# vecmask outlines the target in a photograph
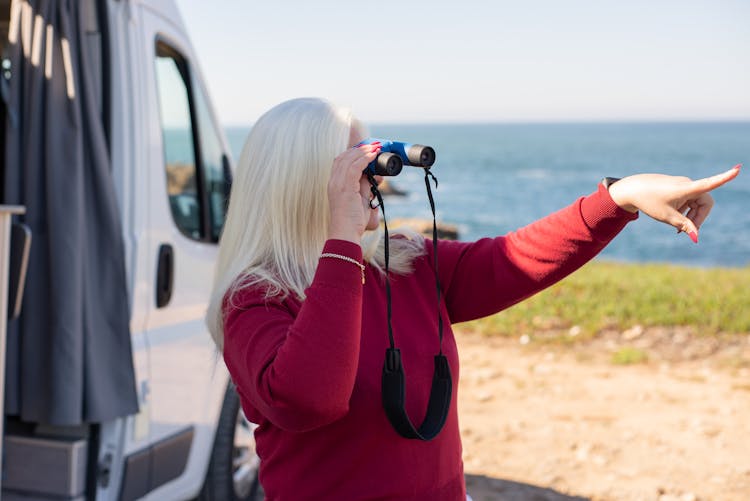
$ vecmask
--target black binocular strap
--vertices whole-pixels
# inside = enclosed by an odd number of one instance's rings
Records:
[[[437,292],[437,306],[439,337],[439,353],[434,358],[434,373],[427,411],[424,419],[418,430],[412,423],[405,409],[405,375],[400,350],[395,347],[392,325],[392,305],[389,272],[389,238],[382,196],[372,175],[368,175],[372,193],[376,198],[383,214],[385,267],[388,331],[390,346],[386,351],[382,374],[382,402],[386,415],[394,429],[403,437],[427,441],[438,435],[445,423],[449,411],[452,391],[452,382],[449,364],[442,352],[443,322],[440,313],[441,290],[437,266],[437,232],[435,207],[428,176],[432,176],[437,188],[437,178],[425,168],[425,181],[433,217],[433,233],[434,267]]]

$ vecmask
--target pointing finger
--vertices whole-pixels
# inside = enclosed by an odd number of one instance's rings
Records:
[[[697,180],[691,183],[687,191],[691,194],[695,194],[706,193],[719,187],[737,177],[741,168],[741,163],[720,174]]]

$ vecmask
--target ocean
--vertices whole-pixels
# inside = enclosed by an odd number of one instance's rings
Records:
[[[595,190],[598,182],[605,176],[618,177],[645,172],[683,175],[696,179],[724,171],[739,163],[745,164],[739,178],[713,192],[716,204],[700,232],[700,243],[696,245],[685,235],[642,214],[638,220],[629,224],[598,258],[627,262],[665,262],[700,267],[715,266],[738,267],[750,265],[750,122],[703,122],[699,123],[554,123],[389,125],[381,124],[370,126],[372,136],[429,145],[436,150],[437,161],[431,170],[439,180],[439,187],[434,191],[438,220],[458,226],[461,241],[503,234],[528,224]],[[392,182],[394,186],[408,194],[403,197],[388,197],[385,202],[387,218],[431,218],[421,169],[406,167]],[[234,158],[238,158],[249,128],[227,128],[227,134]]]

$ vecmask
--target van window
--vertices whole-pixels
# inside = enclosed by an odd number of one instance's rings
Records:
[[[169,55],[167,51],[157,51],[156,70],[166,171],[167,181],[167,192],[174,221],[180,230],[189,237],[200,240],[202,237],[200,208],[195,149],[188,90],[180,68],[180,61]]]
[[[167,181],[167,193],[174,222],[182,233],[193,239],[210,242],[217,242],[224,223],[229,184],[231,174],[218,130],[212,118],[207,99],[184,57],[164,42],[158,41],[156,45],[156,74]]]

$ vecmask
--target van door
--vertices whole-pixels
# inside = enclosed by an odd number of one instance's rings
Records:
[[[218,239],[224,220],[230,173],[226,153],[226,142],[210,107],[191,47],[182,28],[170,19],[180,19],[175,12],[161,12],[152,6],[139,4],[142,31],[140,53],[143,67],[142,134],[146,147],[147,186],[141,186],[148,195],[149,210],[145,240],[151,267],[145,275],[152,277],[152,297],[148,307],[145,322],[149,351],[149,377],[147,403],[149,416],[150,458],[150,488],[162,485],[149,495],[149,499],[177,499],[196,495],[204,479],[227,379],[226,371],[206,329],[204,318],[211,286]]]

